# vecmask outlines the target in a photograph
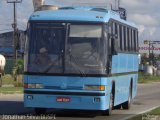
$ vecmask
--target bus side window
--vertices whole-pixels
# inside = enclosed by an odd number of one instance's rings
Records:
[[[137,47],[136,51],[138,52],[139,51],[139,47],[138,38],[138,31],[136,31],[136,35]]]
[[[136,52],[137,47],[136,49],[137,44],[136,46],[137,43],[136,40],[137,42],[136,37],[136,31],[134,29],[134,51]]]
[[[118,25],[119,24],[115,23],[115,36],[117,40],[118,38],[118,48],[120,45],[120,44],[118,36]],[[117,49],[119,50],[119,48]]]
[[[125,35],[126,47],[126,51],[128,51],[128,36],[127,27],[125,27]]]
[[[127,47],[126,34],[126,27],[124,25],[123,29],[123,33],[124,45],[124,51],[127,51]]]
[[[115,24],[116,23],[112,22],[112,31],[111,32],[113,38],[115,34]],[[112,47],[113,47],[112,43],[114,42],[112,41],[111,40],[111,49],[114,49]]]
[[[117,33],[118,45],[120,51],[120,28],[118,23],[117,26]]]
[[[124,36],[124,27],[123,25],[121,29],[122,33],[122,51],[126,50],[125,49],[125,45]]]
[[[134,37],[134,30],[132,28],[132,51],[134,51],[134,40],[135,42]]]
[[[109,26],[109,34],[108,47],[109,52],[110,54],[112,49],[111,46],[112,48],[111,41],[111,36],[110,36],[112,33],[112,29],[113,31],[112,24],[114,23],[110,23]]]
[[[122,38],[123,40],[122,35],[122,25],[119,25],[119,36],[120,44],[120,48],[121,52],[123,49],[122,45],[123,47],[123,43]]]
[[[130,43],[129,38],[130,40],[129,33],[129,28],[127,28],[127,39],[128,47],[128,51],[130,51]]]
[[[118,36],[117,37],[118,34],[118,30],[117,23],[115,23],[115,34],[117,38]]]
[[[132,33],[131,35],[132,32],[130,28],[129,29],[129,48],[131,52],[132,50]]]
[[[133,39],[132,34],[132,29],[130,29],[130,48],[131,52],[133,49],[132,48],[132,43],[133,45],[132,41],[132,37]]]

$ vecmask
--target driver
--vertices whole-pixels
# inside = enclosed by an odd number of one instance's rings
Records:
[[[42,72],[48,72],[49,70],[54,64],[53,60],[51,58],[48,53],[47,49],[44,47],[39,50],[39,54],[36,59],[36,61],[35,61],[37,65],[39,65],[40,68]]]
[[[42,64],[40,65],[48,63],[50,61],[50,57],[49,57],[47,49],[43,47],[43,49],[42,47],[39,51],[39,53],[36,63],[38,64]]]

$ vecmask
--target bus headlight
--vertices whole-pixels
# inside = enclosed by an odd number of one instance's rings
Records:
[[[36,88],[36,84],[28,84],[28,87],[29,89]]]
[[[91,90],[100,91],[104,91],[105,90],[105,86],[103,85],[86,85],[84,89],[87,90]]]
[[[24,84],[24,88],[32,89],[36,89],[34,88],[39,89],[40,89],[44,88],[43,84]]]
[[[36,88],[40,89],[44,88],[43,84],[36,84]]]

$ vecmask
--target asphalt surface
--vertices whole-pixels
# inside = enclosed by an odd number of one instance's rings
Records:
[[[160,83],[153,83],[149,84],[142,84],[138,85],[138,94],[136,98],[135,98],[133,102],[130,110],[114,110],[112,116],[104,116],[100,113],[98,113],[87,111],[77,111],[57,110],[52,110],[48,112],[44,118],[45,119],[67,120],[111,120],[124,120],[132,116],[148,111],[157,107],[160,106]],[[32,118],[33,119],[38,119],[35,117],[31,117],[34,116],[34,113],[32,109],[28,109],[23,107],[23,95],[21,94],[15,94],[11,95],[0,95],[0,119],[7,119],[8,116],[5,115],[18,115],[18,117],[16,116],[10,116],[15,118],[20,119],[24,117],[26,119]],[[42,116],[37,116],[40,117]]]

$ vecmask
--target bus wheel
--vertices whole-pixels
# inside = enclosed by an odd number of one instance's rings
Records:
[[[114,109],[121,109],[122,104],[121,106],[121,104],[116,106],[115,105]]]
[[[110,96],[109,107],[107,110],[103,111],[103,113],[101,114],[109,116],[112,114],[113,104],[113,96],[111,92]]]
[[[35,114],[39,115],[44,114],[46,113],[46,109],[44,108],[35,108]]]
[[[131,89],[129,89],[129,92],[128,101],[127,101],[123,103],[122,104],[122,108],[125,109],[130,109],[131,103]]]

